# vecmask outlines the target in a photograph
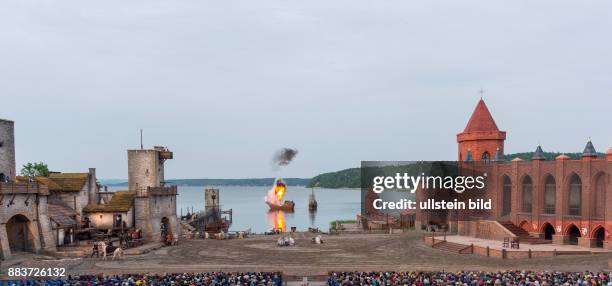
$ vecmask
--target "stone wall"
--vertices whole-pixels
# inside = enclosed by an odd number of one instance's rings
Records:
[[[156,241],[161,240],[161,226],[163,218],[167,218],[169,223],[169,228],[175,236],[180,234],[178,219],[176,212],[176,196],[172,195],[157,195],[155,196],[138,197],[135,199],[136,219],[136,227],[143,230],[143,234],[148,241]]]
[[[153,239],[152,232],[152,227],[150,223],[149,198],[150,197],[144,196],[137,196],[134,201],[135,217],[135,227],[141,230],[143,235],[146,240],[150,241]]]
[[[4,195],[3,205],[0,209],[0,246],[3,258],[9,258],[12,254],[11,247],[15,248],[18,245],[10,245],[10,241],[22,240],[21,238],[26,237],[27,244],[26,251],[38,252],[42,250],[47,251],[54,251],[56,246],[52,232],[47,209],[47,198],[48,190],[40,188],[39,192],[34,191],[34,186],[31,187],[32,193],[11,193],[11,189],[5,183],[0,190]],[[25,233],[21,222],[27,227]]]

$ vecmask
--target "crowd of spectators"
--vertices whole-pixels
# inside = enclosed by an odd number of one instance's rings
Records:
[[[15,286],[25,286],[29,285],[38,286],[91,286],[95,285],[116,286],[155,286],[170,285],[219,286],[232,285],[255,286],[282,286],[283,282],[281,273],[255,272],[234,273],[220,272],[208,272],[206,273],[186,273],[164,274],[151,274],[141,275],[137,274],[103,275],[84,275],[76,276],[72,275],[67,277],[44,279],[26,279],[0,282],[4,285]]]
[[[534,285],[542,286],[547,285],[597,285],[612,286],[612,273],[582,272],[545,272],[523,271],[485,272],[473,272],[464,271],[460,272],[331,272],[327,280],[328,286],[374,285],[414,285],[418,286],[443,285],[501,285],[505,286],[512,285],[517,285],[521,286]]]
[[[446,285],[501,285],[505,286],[514,285],[524,286],[533,285],[540,286],[551,285],[572,286],[576,285],[580,286],[595,285],[612,286],[612,273],[594,272],[552,272],[512,271],[494,272],[463,271],[459,272],[331,272],[326,281],[327,286],[339,286],[368,285],[381,286],[394,285],[423,286]],[[192,285],[215,286],[233,285],[256,286],[285,286],[281,273],[275,272],[249,272],[239,273],[217,272],[208,272],[206,273],[148,274],[144,275],[134,274],[108,275],[89,275],[73,276],[51,279],[26,279],[10,281],[4,281],[2,285],[16,286],[29,285],[61,286],[66,285],[90,286],[88,285],[131,286]]]

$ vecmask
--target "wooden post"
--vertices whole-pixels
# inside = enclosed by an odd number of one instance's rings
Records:
[[[391,228],[391,226],[389,222],[389,214],[386,214],[386,222],[389,232]]]
[[[528,251],[528,258],[531,259],[532,257],[532,251],[530,248]]]
[[[433,231],[431,232],[432,234],[432,249],[434,247],[435,241],[435,236]]]

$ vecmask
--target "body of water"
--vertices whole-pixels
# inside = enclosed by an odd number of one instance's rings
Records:
[[[233,223],[230,230],[246,230],[250,228],[253,232],[261,233],[270,230],[274,227],[284,224],[287,229],[294,226],[299,230],[306,230],[310,227],[316,227],[326,231],[329,227],[329,222],[340,219],[354,219],[361,209],[360,203],[360,191],[356,189],[324,189],[318,188],[314,190],[318,205],[317,211],[312,213],[308,210],[309,195],[312,189],[295,186],[288,186],[285,196],[285,200],[291,200],[295,202],[295,213],[288,213],[280,211],[270,212],[268,207],[265,203],[265,196],[272,187],[230,186],[214,187],[220,189],[220,203],[223,210],[233,209]],[[181,209],[184,216],[193,207],[194,211],[204,210],[204,189],[209,187],[178,186],[177,211],[180,216]],[[113,190],[127,189],[126,187],[114,187],[108,189]]]

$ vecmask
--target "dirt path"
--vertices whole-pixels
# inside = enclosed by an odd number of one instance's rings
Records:
[[[70,273],[125,273],[148,272],[224,271],[281,271],[290,275],[321,275],[331,271],[349,271],[393,270],[397,271],[420,270],[440,271],[471,270],[486,270],[490,271],[514,269],[580,271],[588,270],[597,271],[607,268],[607,261],[612,258],[612,254],[563,256],[547,258],[502,260],[475,255],[463,255],[445,252],[427,247],[421,242],[419,233],[388,234],[354,234],[324,237],[325,243],[321,245],[311,244],[310,235],[304,235],[296,240],[297,247],[276,247],[276,236],[262,236],[239,240],[191,240],[182,242],[179,246],[163,248],[144,255],[128,257],[119,261],[102,261],[98,259],[84,259],[82,263],[70,269]]]

